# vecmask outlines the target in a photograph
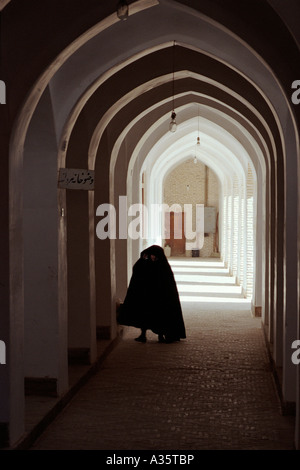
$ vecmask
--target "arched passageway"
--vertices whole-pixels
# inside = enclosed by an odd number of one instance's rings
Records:
[[[209,1],[197,6],[193,2],[160,0],[131,2],[128,22],[120,21],[112,5],[98,6],[92,0],[86,3],[84,16],[74,8],[74,28],[59,24],[66,2],[55,3],[56,13],[52,29],[58,33],[52,43],[44,36],[46,17],[31,4],[24,13],[18,0],[12,0],[2,9],[4,62],[16,92],[9,105],[8,132],[3,132],[3,146],[9,162],[9,222],[4,240],[9,259],[3,266],[10,290],[6,292],[3,338],[10,344],[10,374],[4,372],[3,409],[0,420],[9,431],[8,442],[15,443],[24,432],[24,371],[29,392],[41,384],[45,392],[63,397],[69,388],[68,357],[93,364],[97,356],[97,339],[114,340],[118,335],[115,312],[117,297],[124,297],[131,268],[141,249],[140,240],[128,240],[127,233],[120,233],[122,218],[132,204],[141,202],[141,174],[144,178],[147,203],[162,202],[163,180],[170,171],[192,154],[200,116],[201,149],[199,159],[216,173],[220,183],[220,254],[250,299],[253,313],[259,312],[275,366],[283,373],[280,388],[285,406],[299,406],[297,387],[298,372],[289,358],[290,345],[299,331],[297,244],[299,228],[295,229],[298,212],[299,139],[297,125],[299,112],[290,101],[290,86],[297,72],[298,56],[297,39],[286,26],[288,15],[268,2],[247,4],[242,11],[234,4],[229,16],[219,4],[212,10]],[[58,174],[66,169],[93,175],[93,190],[74,190],[60,187]],[[96,211],[104,204],[110,204],[118,213],[116,237],[98,238],[96,228],[103,214]],[[20,44],[24,33],[38,17],[39,23],[21,58],[6,34],[9,27]],[[45,41],[44,53],[25,74],[24,63],[31,63],[36,44]],[[175,134],[169,134],[168,127],[173,100],[179,126]],[[14,57],[25,77],[21,84],[17,80],[10,57]],[[26,28],[19,30],[15,20],[25,13]],[[155,240],[163,241],[162,235],[154,224]],[[257,25],[257,17],[268,20],[268,30],[262,22]],[[279,60],[277,48],[285,50]],[[44,1],[45,11],[52,6]],[[244,29],[246,13],[248,27]]]
[[[266,196],[261,184],[257,184],[257,176],[251,159],[245,148],[225,129],[202,117],[196,121],[192,119],[186,120],[177,127],[176,138],[172,134],[165,136],[152,147],[144,162],[140,171],[140,182],[143,177],[143,197],[147,207],[148,237],[144,233],[144,239],[140,239],[139,250],[152,243],[165,244],[161,214],[159,211],[151,211],[152,206],[156,207],[165,203],[170,206],[178,204],[183,207],[185,202],[192,201],[208,205],[204,192],[205,181],[201,183],[201,174],[191,187],[189,183],[193,175],[202,162],[210,169],[215,171],[218,179],[211,183],[219,186],[211,191],[211,198],[217,198],[215,205],[215,225],[217,215],[220,210],[219,235],[220,255],[229,269],[236,277],[238,283],[242,285],[245,296],[253,300],[253,311],[257,305],[261,309],[262,273],[261,253],[265,250],[262,241],[265,237],[265,222],[258,207],[264,206]],[[190,172],[182,176],[178,174],[174,175],[173,193],[168,200],[164,199],[163,191],[166,175],[180,164],[190,158]],[[262,167],[258,164],[258,176],[260,182],[264,179],[265,169],[261,152],[254,153],[255,145],[248,142],[248,148],[255,160],[262,162]],[[203,255],[211,256],[214,238],[212,233],[206,244],[211,246],[210,250],[203,249]],[[198,125],[201,130],[201,146],[195,150],[197,133],[194,129]],[[259,261],[256,266],[256,240]],[[190,190],[196,192],[192,200]],[[210,111],[203,108],[203,114]],[[190,249],[185,254],[191,256]],[[231,213],[229,207],[233,200]],[[258,271],[253,273],[255,265]],[[257,187],[259,187],[259,194],[257,197]],[[195,157],[199,164],[195,165]],[[255,227],[259,227],[257,235]],[[128,187],[132,186],[129,179]],[[131,245],[129,240],[129,254]]]

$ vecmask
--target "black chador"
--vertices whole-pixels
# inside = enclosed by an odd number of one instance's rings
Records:
[[[124,302],[120,307],[118,317],[119,324],[131,326],[142,329],[142,333],[136,340],[142,342],[146,342],[146,330],[151,330],[158,335],[160,342],[169,342],[178,341],[186,337],[185,327],[177,287],[172,270],[162,248],[156,245],[152,245],[141,253],[140,257],[133,267],[133,272]]]

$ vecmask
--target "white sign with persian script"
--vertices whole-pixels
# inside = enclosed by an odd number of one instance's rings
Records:
[[[58,183],[58,187],[64,189],[89,190],[94,190],[94,170],[80,169],[61,168],[59,171]]]

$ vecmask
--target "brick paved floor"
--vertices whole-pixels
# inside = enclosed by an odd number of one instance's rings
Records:
[[[187,332],[187,339],[175,344],[159,344],[155,335],[149,334],[147,344],[136,343],[133,339],[140,332],[132,327],[125,330],[124,338],[103,363],[102,367],[77,394],[70,403],[34,444],[32,449],[65,449],[142,450],[261,449],[293,449],[294,424],[293,418],[280,415],[280,406],[270,369],[261,328],[261,319],[253,318],[247,311],[200,311],[199,304],[187,303],[182,304]]]

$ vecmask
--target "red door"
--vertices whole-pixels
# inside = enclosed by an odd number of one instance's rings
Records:
[[[185,254],[185,246],[186,242],[184,232],[184,214],[181,212],[171,212],[165,214],[165,240],[167,244],[171,247],[171,256],[177,256]],[[170,218],[170,222],[169,224],[168,218]]]

